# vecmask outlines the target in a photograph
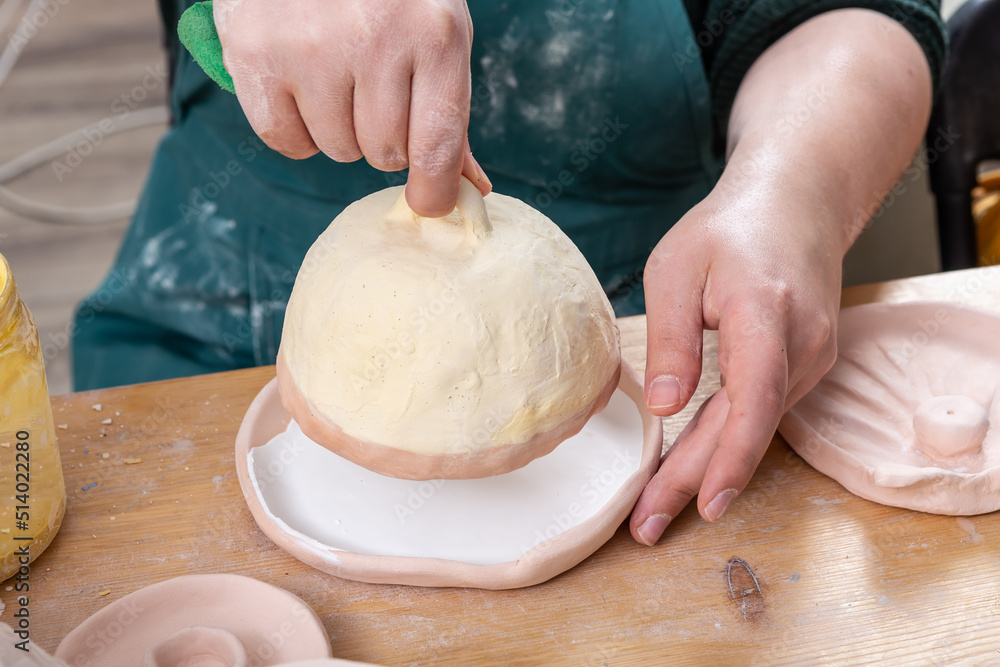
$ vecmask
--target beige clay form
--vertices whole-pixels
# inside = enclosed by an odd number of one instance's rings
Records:
[[[98,665],[105,667],[231,667],[283,665],[304,660],[329,659],[331,654],[330,642],[322,624],[311,608],[295,595],[251,578],[230,574],[203,574],[182,576],[154,584],[116,600],[86,620],[63,639],[55,653],[55,658],[71,665]]]
[[[838,337],[838,360],[824,378],[783,417],[779,432],[806,461],[859,496],[888,505],[947,515],[972,515],[1000,510],[1000,316],[994,313],[947,303],[914,302],[897,304],[873,304],[846,308],[841,312]]]
[[[236,465],[243,493],[258,525],[272,540],[305,563],[331,574],[364,582],[505,589],[538,584],[576,565],[608,540],[627,516],[658,464],[662,446],[662,422],[645,411],[640,377],[624,362],[619,386],[604,411],[594,415],[578,433],[565,441],[551,453],[509,473],[483,479],[418,481],[383,476],[350,462],[308,439],[281,404],[275,380],[261,391],[248,410],[236,439]]]
[[[282,403],[308,437],[343,457],[379,474],[414,480],[480,478],[512,471],[551,451],[605,406],[618,383],[620,361],[619,338],[612,308],[593,270],[571,240],[548,218],[517,199],[494,193],[485,198],[463,178],[456,211],[442,219],[419,218],[407,207],[402,186],[377,192],[347,207],[311,247],[298,274],[287,309],[277,364],[278,382]]]

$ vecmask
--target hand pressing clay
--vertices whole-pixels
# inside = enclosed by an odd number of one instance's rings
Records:
[[[897,304],[871,304],[842,310],[838,336],[838,360],[824,378],[783,417],[779,432],[805,460],[858,495],[880,503],[940,514],[971,515],[1000,510],[1000,407],[1000,315],[946,303],[918,302]]]
[[[402,186],[377,192],[349,206],[318,239],[304,259],[288,305],[277,363],[281,400],[305,433],[313,440],[349,460],[382,475],[415,480],[481,478],[512,471],[545,454],[579,430],[591,415],[603,409],[618,383],[620,360],[618,332],[610,304],[584,256],[552,221],[519,200],[493,193],[484,198],[463,178],[457,210],[443,219],[419,218],[407,207]]]

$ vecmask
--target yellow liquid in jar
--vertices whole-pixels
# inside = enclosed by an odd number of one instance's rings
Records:
[[[66,503],[66,493],[37,331],[30,313],[19,300],[6,260],[0,255],[0,500],[0,581],[19,573],[23,578],[24,550],[28,561],[34,560],[50,543],[61,525]]]

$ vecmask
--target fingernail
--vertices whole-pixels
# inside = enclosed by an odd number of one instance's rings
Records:
[[[670,375],[661,375],[654,379],[650,387],[647,404],[650,409],[661,409],[673,407],[679,403],[681,399],[681,387],[677,378]]]
[[[492,190],[492,184],[485,172],[474,156],[470,152],[470,156],[476,168],[477,173],[479,177],[480,182],[485,183],[488,187],[491,192]]]
[[[716,521],[723,515],[730,505],[737,494],[737,489],[727,489],[716,496],[706,507],[706,514],[710,521]]]
[[[643,543],[649,546],[653,546],[662,535],[671,520],[670,516],[663,514],[654,514],[645,520],[638,530],[639,536]]]

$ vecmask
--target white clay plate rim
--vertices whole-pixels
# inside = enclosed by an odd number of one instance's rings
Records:
[[[662,447],[662,423],[642,408],[642,392],[637,375],[631,367],[623,364],[621,383],[612,401],[627,400],[637,410],[642,422],[642,453],[636,468],[594,514],[576,525],[563,530],[505,562],[477,563],[423,556],[362,553],[330,546],[291,527],[285,520],[269,511],[255,476],[250,475],[251,450],[269,443],[278,432],[284,432],[291,419],[281,406],[275,382],[269,383],[257,396],[247,413],[237,438],[236,463],[244,496],[258,525],[275,542],[309,565],[331,574],[361,581],[432,586],[466,586],[501,589],[532,585],[548,579],[570,568],[595,551],[612,536],[632,507],[657,465]],[[273,423],[261,434],[257,429],[265,411]],[[448,480],[448,484],[471,482],[467,480]],[[408,484],[421,484],[406,480],[391,480]]]

